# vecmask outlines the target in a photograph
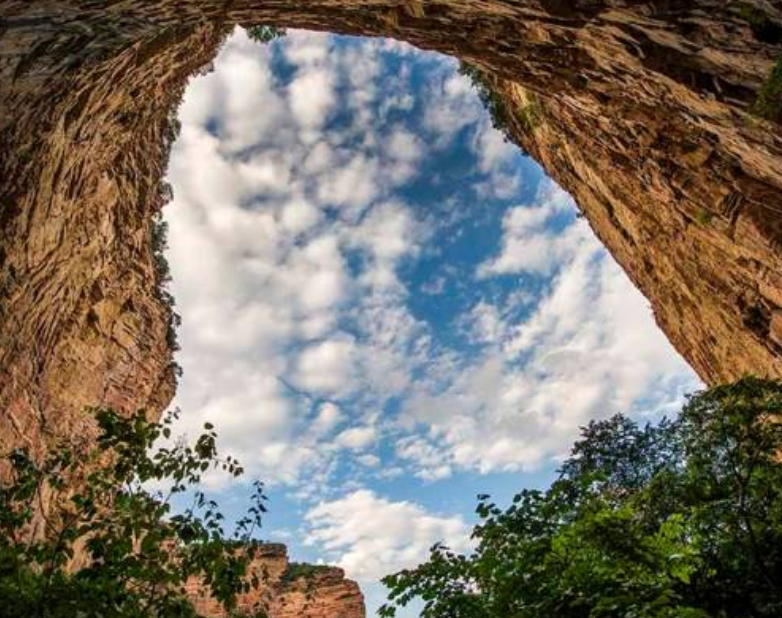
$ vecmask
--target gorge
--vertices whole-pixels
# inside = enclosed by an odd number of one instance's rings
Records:
[[[168,197],[161,180],[172,138],[171,122],[187,78],[209,63],[232,25],[261,23],[403,39],[423,48],[456,55],[485,71],[506,113],[510,133],[574,197],[592,228],[653,305],[657,321],[680,352],[708,384],[728,380],[748,372],[779,377],[782,337],[779,247],[782,200],[782,140],[778,123],[761,118],[752,109],[780,53],[780,3],[668,2],[312,2],[307,4],[191,1],[145,4],[130,2],[7,2],[0,4],[0,134],[2,138],[0,204],[0,443],[6,448],[24,443],[41,452],[53,438],[84,432],[83,407],[100,403],[122,410],[146,408],[153,417],[166,406],[176,388],[169,329],[171,314],[159,298],[151,222]],[[746,15],[764,14],[768,27],[759,30]]]

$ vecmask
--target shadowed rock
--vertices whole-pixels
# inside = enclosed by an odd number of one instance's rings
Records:
[[[599,238],[646,296],[664,333],[706,382],[715,383],[750,373],[782,377],[782,131],[780,126],[751,113],[782,48],[777,32],[782,20],[782,1],[674,0],[404,0],[277,0],[41,1],[0,1],[0,447],[26,443],[42,451],[49,437],[87,432],[81,409],[97,404],[158,414],[174,394],[175,376],[168,333],[171,314],[158,295],[151,220],[168,198],[161,180],[174,134],[172,120],[187,79],[213,59],[221,41],[235,24],[265,24],[401,39],[423,48],[458,56],[484,71],[500,99],[513,137],[573,196]]]

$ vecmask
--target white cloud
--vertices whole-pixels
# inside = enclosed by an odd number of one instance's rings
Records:
[[[414,463],[416,474],[425,480],[448,474],[452,468],[488,472],[531,470],[551,458],[565,454],[581,425],[622,411],[641,415],[671,407],[671,402],[698,385],[695,376],[657,330],[648,304],[581,221],[572,222],[559,236],[549,238],[542,225],[567,202],[560,192],[544,185],[537,205],[513,210],[504,228],[501,256],[482,269],[482,277],[497,273],[551,270],[554,274],[548,293],[543,293],[533,311],[513,320],[507,317],[513,308],[481,301],[468,318],[475,341],[486,344],[481,358],[445,369],[439,380],[418,381],[399,419],[408,430],[421,425],[428,428],[428,437],[399,442],[398,456]],[[546,236],[545,260],[525,256],[528,239]]]
[[[433,81],[427,94],[427,99],[432,102],[425,107],[423,123],[435,138],[434,145],[440,149],[447,146],[456,135],[465,127],[476,122],[484,112],[469,79],[459,74],[451,73],[441,82]]]
[[[351,340],[346,338],[340,339],[336,338],[319,342],[304,349],[299,357],[296,368],[296,382],[302,388],[321,393],[336,394],[345,393],[353,388],[354,382],[355,343]]]
[[[310,229],[318,223],[321,219],[321,211],[314,206],[304,198],[298,197],[293,199],[284,206],[281,217],[283,226],[289,231],[294,234],[298,234]]]
[[[177,197],[165,212],[171,226],[169,257],[174,275],[173,291],[184,321],[180,334],[185,375],[175,403],[184,409],[183,427],[194,431],[205,419],[216,423],[223,448],[241,457],[249,472],[273,483],[293,484],[301,498],[321,497],[341,457],[349,453],[358,472],[389,478],[411,473],[432,482],[465,469],[485,472],[531,468],[564,451],[580,423],[618,411],[663,406],[676,385],[691,384],[691,375],[656,329],[645,302],[581,222],[572,223],[572,203],[566,194],[546,182],[534,203],[507,211],[499,251],[474,274],[446,269],[418,289],[427,294],[456,293],[498,276],[519,278],[519,292],[504,299],[480,298],[460,324],[480,351],[468,357],[438,342],[429,324],[412,314],[410,291],[400,274],[410,259],[433,252],[428,242],[462,204],[449,204],[426,220],[394,193],[419,176],[427,159],[470,124],[483,193],[498,197],[519,184],[507,167],[510,150],[489,127],[467,79],[451,73],[452,60],[433,62],[426,92],[411,99],[411,72],[403,67],[379,86],[382,52],[412,58],[421,53],[391,42],[373,41],[362,48],[332,45],[330,36],[293,33],[273,46],[259,47],[240,33],[228,41],[216,64],[216,72],[193,81],[180,114],[184,126],[168,171]],[[272,55],[282,53],[295,70],[287,83],[272,74]],[[329,119],[347,109],[352,121],[323,133]],[[397,456],[380,459],[372,450],[392,438]],[[423,104],[415,122],[400,122],[398,112]],[[401,413],[392,419],[383,413],[385,405],[396,397]],[[533,298],[523,282],[533,277],[543,289]]]
[[[328,557],[344,568],[348,576],[363,581],[372,581],[399,570],[416,566],[427,558],[429,547],[442,540],[455,550],[464,551],[469,548],[469,528],[460,516],[439,516],[431,514],[419,505],[406,501],[392,502],[366,489],[356,491],[338,500],[320,503],[309,511],[305,517],[311,528],[305,542],[322,548]]]
[[[186,411],[180,428],[194,434],[206,419],[216,423],[222,448],[240,457],[251,475],[260,475],[269,482],[298,483],[304,471],[313,482],[330,474],[340,449],[362,451],[380,437],[370,418],[347,414],[339,399],[350,395],[362,375],[386,396],[409,380],[409,370],[388,334],[393,323],[400,341],[403,310],[398,298],[388,305],[363,292],[372,277],[349,272],[347,254],[358,255],[379,280],[396,281],[395,268],[416,243],[412,238],[399,239],[412,225],[408,212],[381,206],[379,215],[372,212],[374,202],[417,173],[409,168],[421,155],[425,145],[403,128],[363,123],[372,116],[382,43],[356,51],[333,49],[330,36],[294,32],[271,46],[258,46],[240,30],[226,43],[211,74],[196,78],[187,90],[181,111],[182,133],[174,148],[169,173],[176,197],[165,213],[171,229],[169,258],[174,276],[173,291],[185,321],[179,333],[182,350],[178,358],[185,371],[175,403]],[[350,107],[360,122],[323,134],[322,128],[336,111],[338,100],[341,108]],[[343,329],[346,319],[359,331],[369,322],[363,307],[385,328],[385,340],[363,331],[361,341]],[[294,69],[287,83],[272,72],[272,55],[281,53]],[[361,81],[361,96],[336,90],[338,83]],[[371,388],[360,394],[368,405],[379,402]],[[322,394],[336,399],[311,410]],[[377,225],[380,215],[387,216],[388,231]],[[333,205],[340,209],[340,219],[327,213]],[[372,467],[371,454],[363,453],[364,465]],[[375,238],[365,238],[371,224]],[[359,148],[352,141],[362,136]]]
[[[478,274],[483,277],[500,274],[528,273],[549,274],[575,251],[577,251],[581,243],[590,241],[593,235],[582,226],[571,226],[563,231],[552,230],[551,223],[554,218],[564,212],[573,212],[574,205],[571,198],[553,183],[544,183],[534,206],[520,206],[508,210],[503,221],[503,237],[500,255],[479,267]]]
[[[299,123],[308,129],[317,129],[323,126],[334,106],[335,98],[333,91],[333,76],[330,70],[323,68],[307,69],[299,74],[288,87],[288,94],[292,110]]]
[[[344,420],[344,415],[338,406],[332,402],[326,402],[320,405],[317,416],[311,428],[311,432],[319,436],[327,435]]]
[[[348,218],[355,219],[379,195],[377,162],[361,154],[356,154],[345,164],[331,170],[327,176],[321,179],[318,189],[318,198],[327,205],[335,207],[348,207]]]
[[[362,451],[373,444],[377,438],[377,430],[373,427],[353,427],[342,432],[335,439],[336,444],[352,450]]]

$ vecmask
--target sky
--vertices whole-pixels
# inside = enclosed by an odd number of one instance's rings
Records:
[[[524,487],[546,487],[583,424],[623,412],[643,421],[677,413],[685,394],[699,387],[697,378],[656,327],[649,305],[599,243],[571,198],[493,127],[468,79],[459,74],[457,61],[394,41],[292,31],[267,46],[251,41],[239,27],[217,57],[212,71],[190,81],[179,114],[182,127],[167,170],[175,198],[166,208],[173,295],[182,318],[177,359],[184,373],[173,405],[183,410],[176,430],[193,438],[205,421],[215,424],[221,451],[236,456],[244,466],[246,483],[211,474],[206,483],[229,514],[243,510],[252,478],[266,482],[270,501],[263,538],[287,543],[292,560],[337,564],[362,585],[371,617],[384,597],[381,576],[425,561],[430,546],[439,541],[468,552],[477,494],[486,492],[503,504]],[[418,616],[413,606],[402,616]]]

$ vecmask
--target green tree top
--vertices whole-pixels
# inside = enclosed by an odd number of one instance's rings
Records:
[[[391,601],[380,612],[387,617],[416,597],[424,601],[423,618],[770,618],[782,615],[782,386],[778,383],[748,378],[736,383],[691,396],[679,419],[641,427],[622,416],[589,424],[562,468],[558,479],[547,492],[523,490],[505,510],[480,495],[477,512],[482,522],[472,531],[477,547],[469,556],[456,553],[441,544],[434,547],[427,563],[385,578]]]

